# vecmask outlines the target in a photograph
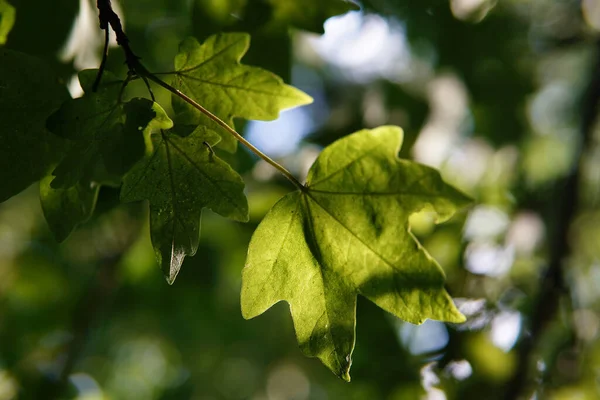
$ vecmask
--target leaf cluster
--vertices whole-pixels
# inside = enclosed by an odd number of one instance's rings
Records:
[[[175,281],[185,257],[194,255],[199,247],[201,212],[205,207],[224,217],[243,222],[249,219],[243,178],[215,151],[235,152],[238,141],[251,146],[235,132],[234,119],[275,120],[282,110],[310,103],[313,99],[269,71],[240,63],[249,46],[250,36],[244,33],[221,33],[208,37],[202,44],[192,38],[182,41],[171,72],[151,75],[127,52],[128,65],[138,65],[125,79],[101,70],[85,70],[78,73],[84,96],[71,100],[63,84],[41,60],[12,50],[0,49],[0,108],[3,112],[0,139],[5,145],[0,150],[1,202],[39,180],[41,205],[50,228],[60,242],[92,215],[101,186],[119,187],[121,202],[148,201],[150,234],[157,261],[170,285]],[[436,170],[397,157],[403,137],[401,128],[386,126],[349,135],[325,148],[311,168],[306,184],[296,182],[298,190],[283,197],[262,220],[250,243],[247,262],[243,272],[242,311],[244,318],[256,317],[281,300],[289,303],[299,344],[306,355],[319,358],[332,371],[347,381],[355,339],[356,305],[358,293],[398,317],[418,325],[428,318],[458,323],[464,320],[445,291],[443,271],[411,235],[407,218],[425,208],[433,210],[443,222],[468,203],[468,198],[443,181]],[[270,0],[274,20],[315,31],[325,17],[348,10],[349,3],[333,0],[304,4]],[[135,79],[145,79],[150,97],[125,99],[124,90]],[[157,103],[148,78],[171,92],[172,113]],[[5,40],[14,14],[1,0],[0,41]],[[299,6],[308,11],[304,14],[296,12]]]

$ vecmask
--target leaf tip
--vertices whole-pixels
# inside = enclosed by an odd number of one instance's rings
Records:
[[[164,275],[166,280],[169,285],[173,285],[175,281],[177,274],[169,275],[171,274],[166,274]]]
[[[159,256],[157,252],[157,258],[160,263],[165,279],[169,285],[173,285],[182,265],[185,256],[184,252],[180,254],[176,252],[170,256],[171,257],[168,262],[163,262],[167,259],[161,254]]]
[[[448,319],[448,322],[458,324],[466,322],[467,319],[466,316],[456,309],[455,309],[451,317],[451,318]]]
[[[314,98],[308,94],[302,91],[298,90],[299,105],[306,105],[311,104],[314,102]]]
[[[344,381],[349,383],[351,381],[350,370],[352,363],[351,355],[349,353],[345,358],[345,362],[342,366],[342,368],[339,375],[341,379],[345,380]]]
[[[243,301],[241,304],[241,313],[244,320],[249,320],[255,317],[255,314],[249,311],[247,307],[245,307]]]

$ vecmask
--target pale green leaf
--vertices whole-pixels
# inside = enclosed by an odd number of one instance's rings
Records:
[[[0,196],[0,202],[5,200],[18,193],[47,174],[48,170],[63,156],[66,145],[65,141],[49,132],[45,127],[46,120],[60,105],[63,101],[69,98],[65,85],[61,83],[48,64],[42,60],[22,53],[3,48],[0,51],[0,140]]]
[[[250,41],[250,35],[242,33],[224,33],[209,37],[202,45],[193,38],[184,39],[175,60],[175,75],[172,83],[175,88],[180,90],[233,127],[233,118],[237,117],[252,120],[275,120],[281,110],[310,103],[312,99],[304,93],[284,83],[282,79],[270,72],[257,67],[240,64],[241,59],[248,49]],[[177,96],[173,94],[173,106],[176,113],[176,122],[192,125],[203,124],[220,132],[219,128],[215,128],[201,113]],[[235,151],[236,141],[225,132],[222,143],[218,146],[228,151]]]
[[[0,0],[0,46],[6,43],[8,35],[14,25],[16,16],[16,11],[14,7],[6,0]]]
[[[242,313],[245,318],[256,317],[281,300],[289,303],[298,341],[305,354],[319,359],[336,374],[346,380],[350,379],[349,372],[355,339],[356,297],[360,294],[403,320],[417,324],[432,319],[457,323],[465,320],[444,289],[444,274],[439,266],[418,243],[409,230],[408,219],[410,215],[425,208],[435,210],[441,222],[469,202],[468,198],[444,182],[434,169],[409,161],[396,158],[402,139],[402,131],[395,127],[384,127],[372,130],[364,130],[339,140],[324,150],[310,170],[305,190],[291,193],[278,202],[259,225],[251,241],[242,284]]]
[[[144,154],[145,148],[143,131],[159,128],[169,128],[173,124],[159,105],[147,99],[135,98],[128,102],[121,102],[120,97],[124,82],[105,71],[100,87],[96,93],[91,90],[91,86],[98,70],[87,70],[80,73],[80,81],[85,92],[83,97],[65,102],[60,109],[49,118],[47,124],[50,130],[57,135],[72,141],[71,149],[53,172],[55,178],[50,185],[54,188],[67,188],[75,185],[82,180],[114,185],[119,185],[121,178]]]
[[[188,135],[177,125],[179,135],[173,131],[163,131],[151,136],[152,145],[148,154],[125,176],[120,199],[126,202],[144,200],[148,200],[150,204],[150,223],[151,237],[157,260],[168,282],[173,283],[186,255],[193,256],[198,249],[201,211],[206,207],[223,216],[245,222],[248,218],[248,207],[242,179],[232,168],[213,153],[210,147],[218,143],[220,137],[215,133],[200,127]]]
[[[68,236],[80,223],[84,222],[90,218],[94,210],[99,190],[99,185],[88,183],[79,183],[67,189],[55,189],[51,187],[52,176],[47,176],[40,181],[40,197],[42,209],[46,220],[50,229],[59,243],[65,240]]]

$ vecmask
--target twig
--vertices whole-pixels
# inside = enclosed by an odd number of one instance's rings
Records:
[[[109,42],[109,31],[108,26],[105,30],[105,40],[103,54],[101,63],[94,83],[92,89],[93,92],[96,92],[98,88],[101,81],[102,76],[104,72],[108,56]]]
[[[571,223],[577,212],[578,195],[581,187],[581,166],[579,161],[570,172],[566,178],[556,185],[555,194],[551,199],[558,199],[559,214],[554,231],[554,238],[551,242],[551,246],[549,264],[542,281],[538,299],[532,315],[528,336],[523,338],[518,349],[518,364],[505,396],[506,400],[515,400],[525,391],[528,384],[528,373],[533,351],[546,327],[556,317],[560,300],[567,291],[563,269],[563,263],[571,251],[568,234]],[[580,131],[581,142],[578,153],[579,157],[590,144],[600,102],[600,39],[596,43],[596,59],[593,74],[584,97]]]
[[[205,115],[225,130],[255,154],[279,171],[282,174],[301,191],[306,190],[306,187],[291,174],[288,170],[278,163],[262,152],[226,123],[211,112],[177,89],[156,77],[147,71],[140,72],[162,87],[179,97]],[[138,66],[146,70],[141,64]]]
[[[216,123],[255,154],[276,169],[301,191],[305,191],[306,187],[298,180],[284,167],[262,152],[225,122],[188,96],[160,79],[145,68],[133,52],[129,45],[129,41],[123,30],[119,17],[113,10],[110,0],[97,0],[97,6],[99,10],[99,16],[101,29],[108,29],[108,25],[114,30],[117,38],[117,42],[121,47],[125,54],[126,62],[130,70],[145,80],[149,79],[186,102]]]

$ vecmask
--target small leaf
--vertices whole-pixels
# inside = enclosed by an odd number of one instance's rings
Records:
[[[241,304],[243,317],[250,318],[259,315],[276,303],[283,300],[289,303],[298,341],[305,354],[319,359],[338,376],[348,381],[355,336],[355,314],[357,293],[364,296],[385,310],[408,322],[419,324],[429,319],[459,323],[465,320],[444,289],[444,274],[439,266],[418,243],[410,232],[408,221],[410,215],[426,207],[432,207],[443,221],[469,202],[467,197],[442,181],[438,172],[428,167],[397,158],[402,139],[402,131],[395,127],[383,127],[378,129],[361,131],[337,141],[324,150],[310,170],[305,191],[291,193],[278,202],[260,224],[251,240],[247,262],[243,272]]]
[[[172,123],[160,106],[147,99],[135,98],[125,104],[119,100],[124,83],[108,72],[104,73],[102,84],[97,92],[92,92],[91,86],[97,70],[87,70],[80,73],[80,80],[85,93],[83,97],[65,102],[61,108],[49,118],[47,124],[50,130],[57,135],[72,141],[72,147],[53,173],[56,177],[50,185],[54,188],[67,188],[75,185],[82,180],[119,186],[121,177],[143,156],[145,148],[143,131],[150,129],[171,127]]]
[[[323,23],[330,17],[345,13],[352,10],[357,10],[360,8],[354,3],[347,0],[308,0],[300,1],[278,0],[268,0],[274,9],[273,18],[275,22],[290,24],[302,29],[319,33],[323,33]]]
[[[149,200],[150,206],[150,223],[151,237],[157,259],[169,284],[173,283],[186,255],[193,256],[198,249],[201,211],[206,207],[223,216],[240,221],[248,221],[248,207],[242,179],[229,165],[217,157],[209,147],[217,144],[221,137],[201,127],[182,137],[173,131],[164,131],[152,135],[150,152],[125,176],[120,199],[125,202]],[[178,126],[178,133],[184,134],[183,129]]]
[[[63,101],[70,98],[66,88],[59,80],[47,63],[37,58],[18,52],[2,48],[0,52],[0,109],[2,113],[0,120],[0,175],[0,203],[21,191],[47,174],[48,170],[63,156],[67,143],[47,130],[45,124],[47,117],[55,111]]]
[[[277,118],[281,110],[310,103],[312,99],[304,93],[283,83],[281,79],[272,73],[260,68],[240,64],[241,59],[248,49],[250,38],[248,34],[238,33],[227,33],[211,36],[201,46],[193,37],[183,41],[178,54],[175,59],[175,68],[173,86],[180,90],[233,127],[233,117],[260,120],[272,120]],[[207,118],[177,96],[173,94],[173,106],[176,113],[176,121],[188,125],[206,124],[213,129]],[[228,151],[235,151],[237,141],[225,133],[220,147]]]
[[[51,187],[52,176],[48,176],[40,181],[40,198],[43,212],[50,229],[58,242],[64,241],[68,236],[79,224],[84,222],[90,218],[94,210],[99,190],[99,185],[78,183],[70,188],[64,189],[55,189]]]
[[[8,35],[14,25],[16,16],[16,11],[14,7],[9,4],[7,0],[0,0],[0,45],[4,45],[6,43]]]

